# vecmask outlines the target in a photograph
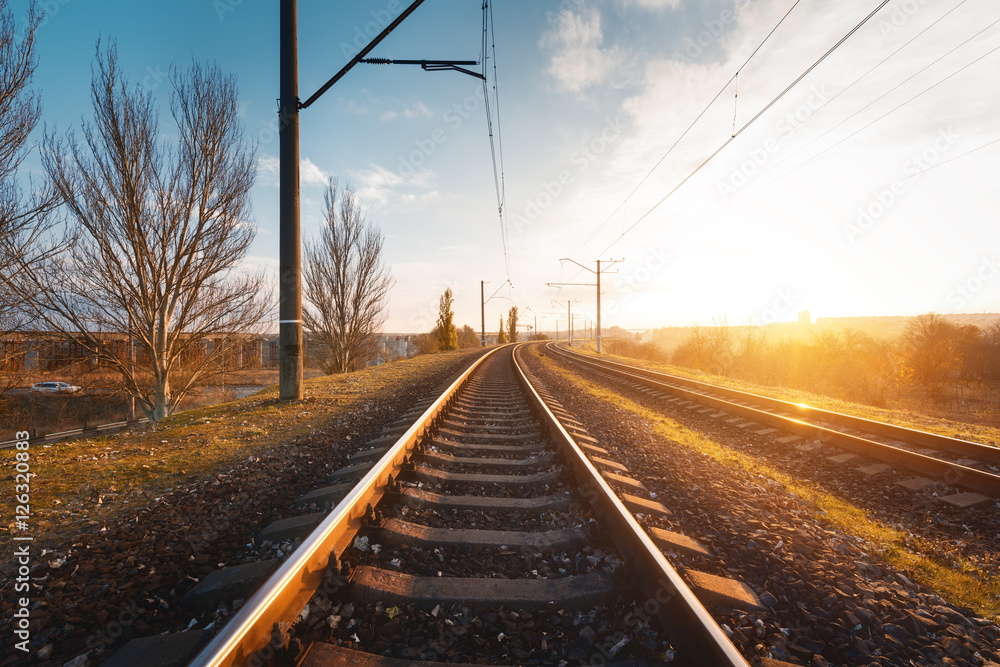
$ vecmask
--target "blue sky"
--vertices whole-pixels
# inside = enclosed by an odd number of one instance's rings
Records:
[[[553,298],[579,300],[573,311],[593,319],[594,288],[546,288],[545,282],[592,282],[563,256],[591,266],[594,259],[624,259],[604,279],[605,323],[635,328],[709,321],[725,314],[731,321],[792,319],[801,308],[823,316],[1000,311],[1000,189],[996,185],[1000,122],[1000,31],[1000,6],[991,0],[894,0],[675,193],[653,207],[721,144],[743,125],[878,4],[873,0],[803,0],[738,77],[738,98],[732,85],[634,194],[626,198],[792,5],[794,0],[505,0],[494,6],[512,287],[486,306],[489,330],[513,303],[547,330],[555,328]],[[499,286],[506,278],[481,86],[476,79],[455,73],[360,65],[301,115],[302,227],[306,239],[316,232],[326,176],[352,184],[387,237],[386,255],[396,278],[387,331],[430,330],[439,295],[448,286],[456,293],[456,322],[479,326],[479,280]],[[258,142],[260,171],[253,201],[258,238],[248,263],[276,272],[278,217],[276,107],[278,84],[278,2],[211,0],[140,3],[118,0],[48,0],[47,20],[39,32],[35,86],[42,91],[44,123],[66,131],[88,116],[90,71],[98,37],[117,39],[121,66],[133,81],[152,89],[162,104],[161,130],[170,137],[168,68],[198,59],[216,61],[239,79],[247,134]],[[300,96],[306,98],[353,56],[359,36],[402,10],[404,1],[380,0],[333,3],[299,0]],[[482,3],[474,0],[428,0],[371,55],[400,58],[479,59]],[[14,13],[24,13],[25,0],[10,0]]]

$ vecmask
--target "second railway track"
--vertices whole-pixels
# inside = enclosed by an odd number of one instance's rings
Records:
[[[922,475],[903,483],[916,490],[942,482],[964,490],[944,500],[962,508],[987,503],[993,498],[1000,498],[1000,448],[798,404],[577,353],[550,343],[546,349],[561,359],[631,385],[658,398],[676,401],[678,405],[730,420],[742,427],[756,429],[758,434],[769,435],[780,429],[792,434],[785,439],[786,443],[809,438],[901,467]]]
[[[347,494],[194,659],[192,665],[294,664],[309,667],[356,664],[393,666],[434,662],[508,664],[615,664],[748,665],[630,512],[656,512],[657,502],[642,496],[642,485],[591,440],[545,389],[536,389],[516,361],[515,348],[507,346],[481,358],[399,435],[381,439],[367,461],[334,474],[335,485],[351,488]],[[143,651],[141,639],[121,656]]]

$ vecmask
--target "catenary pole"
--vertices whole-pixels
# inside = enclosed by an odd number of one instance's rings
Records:
[[[279,293],[279,396],[281,400],[299,400],[303,398],[303,373],[301,295],[301,262],[299,184],[299,145],[297,35],[297,0],[280,0],[280,88],[279,111],[280,168],[279,225]]]

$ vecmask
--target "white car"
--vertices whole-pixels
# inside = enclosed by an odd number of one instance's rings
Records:
[[[33,385],[32,386],[30,391],[46,393],[75,393],[81,390],[81,387],[68,384],[64,382],[41,382]]]

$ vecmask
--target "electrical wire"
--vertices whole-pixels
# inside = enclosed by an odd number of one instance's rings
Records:
[[[882,9],[891,0],[884,0],[880,4],[810,66],[780,93],[767,104],[718,148],[631,225],[623,231],[621,235],[610,243],[596,255],[599,257],[609,250],[651,214],[678,190],[699,172],[713,159],[789,92],[796,85],[811,72],[862,27]]]
[[[796,155],[868,109],[919,75],[923,73],[1000,22],[999,18],[914,73],[863,107],[799,148],[774,165],[769,171],[773,171]],[[756,189],[751,195],[763,190],[796,171],[841,143],[847,138],[854,136],[855,132],[837,142],[777,177]],[[867,125],[860,129],[866,129]]]
[[[994,144],[1000,143],[1000,137],[987,142],[986,143],[943,161],[930,166],[926,168],[909,174],[892,182],[872,190],[853,201],[862,200],[909,180],[915,178],[935,169],[985,149]]]
[[[488,56],[483,58],[483,89],[497,202],[507,282],[511,280],[508,226],[506,221],[505,188],[503,165],[502,134],[500,127],[500,116],[495,41],[495,32],[492,8],[488,0],[483,1],[483,54],[492,53],[492,58]],[[493,104],[491,105],[488,76],[489,72],[488,62],[493,59]],[[496,133],[494,133],[494,105],[496,120]]]
[[[961,6],[965,4],[967,0],[959,0],[961,1],[909,40],[896,49],[885,58],[875,65],[870,68],[863,74],[831,98],[812,114],[811,114],[807,120],[812,122],[820,111],[831,103],[841,95],[868,76],[885,63],[942,21]],[[752,198],[775,183],[798,169],[794,168],[746,195],[747,198]],[[983,146],[948,160],[935,166],[940,166],[986,147],[996,142],[991,141]],[[801,123],[786,131],[775,140],[776,143],[781,141],[786,136],[800,127]],[[785,162],[801,150],[799,149],[769,169],[769,172],[775,169]],[[996,23],[996,21],[963,42],[959,46],[963,45]],[[694,199],[673,215],[680,215],[685,210],[695,203]],[[723,212],[719,212],[712,215],[700,224],[704,224],[718,217]],[[941,56],[931,63],[932,65],[938,62],[954,51],[954,48],[947,53]],[[869,105],[853,114],[847,120],[859,114],[871,105]],[[902,182],[914,176],[909,176],[896,182]],[[875,193],[880,192],[883,188],[878,188],[872,192]],[[922,173],[931,169],[927,169],[916,174]]]
[[[593,239],[649,178],[656,169],[660,166],[711,107],[737,78],[740,71],[742,71],[784,22],[801,0],[796,0],[777,23],[747,58],[734,75],[722,85],[719,91],[668,149],[665,153],[624,199],[585,241],[570,255],[575,255]],[[734,113],[734,131],[735,129],[735,111]]]

